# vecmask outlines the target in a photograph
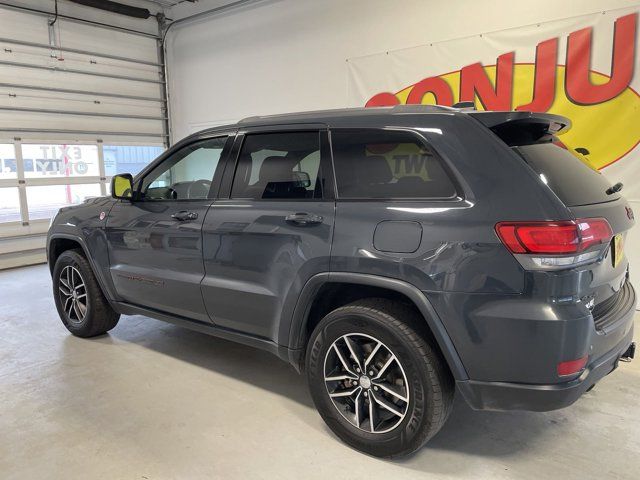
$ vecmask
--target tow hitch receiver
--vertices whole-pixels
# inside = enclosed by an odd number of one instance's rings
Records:
[[[634,358],[635,354],[636,345],[635,342],[632,342],[626,351],[621,355],[620,360],[625,362],[629,362]]]

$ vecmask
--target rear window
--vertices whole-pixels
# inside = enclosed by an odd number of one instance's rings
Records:
[[[370,129],[347,129],[343,130],[332,130],[331,136],[339,198],[345,199],[451,198],[456,196],[456,190],[439,157],[432,148],[411,132]]]
[[[588,165],[579,154],[566,149],[553,143],[543,143],[513,147],[513,148],[553,191],[566,206],[575,206],[606,202],[620,198],[617,194],[607,195],[606,191],[612,184],[600,173]]]

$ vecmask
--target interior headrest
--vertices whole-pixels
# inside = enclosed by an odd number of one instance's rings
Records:
[[[264,159],[260,168],[259,175],[259,182],[288,182],[292,181],[292,167],[288,161],[284,157],[276,156],[271,156]]]

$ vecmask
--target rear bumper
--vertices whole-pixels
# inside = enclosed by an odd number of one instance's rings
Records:
[[[572,404],[584,393],[597,383],[601,379],[617,368],[620,357],[628,350],[633,338],[633,318],[635,311],[634,307],[622,317],[617,325],[628,325],[628,329],[621,331],[622,337],[609,351],[590,362],[587,367],[578,378],[563,383],[553,384],[524,384],[504,382],[490,382],[469,380],[457,381],[457,387],[469,405],[475,410],[511,410],[548,411],[563,408]]]

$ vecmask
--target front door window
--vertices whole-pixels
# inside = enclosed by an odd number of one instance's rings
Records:
[[[213,177],[219,162],[227,137],[218,137],[189,145],[178,151],[163,162],[144,178],[141,188],[141,200],[193,200],[210,198],[210,193]]]

